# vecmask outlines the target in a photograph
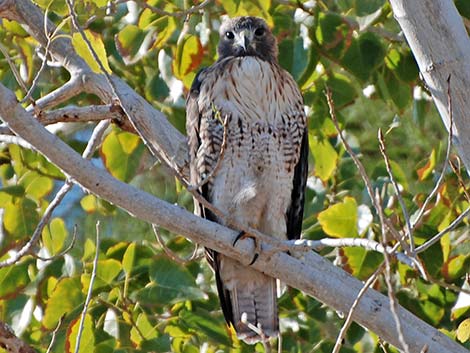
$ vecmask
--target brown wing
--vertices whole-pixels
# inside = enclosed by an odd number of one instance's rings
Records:
[[[218,120],[211,116],[213,112],[204,111],[203,107],[199,107],[198,100],[200,94],[200,90],[207,72],[211,69],[202,69],[196,76],[192,84],[186,103],[186,127],[188,138],[188,144],[190,159],[190,180],[193,185],[199,184],[203,177],[207,176],[217,159],[222,141],[223,135],[223,128],[222,125],[222,136],[218,127]],[[234,324],[233,319],[231,301],[229,292],[224,287],[219,274],[219,253],[206,247],[205,252],[207,261],[214,271],[222,310],[227,323]],[[217,221],[215,216],[198,202],[194,200],[195,213],[211,221]],[[199,191],[203,197],[210,202],[210,194],[211,182],[209,181],[203,185]],[[211,119],[211,124],[206,121]]]

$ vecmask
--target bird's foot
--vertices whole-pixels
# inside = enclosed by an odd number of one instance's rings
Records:
[[[258,258],[259,256],[259,245],[256,236],[252,234],[250,234],[244,231],[240,231],[239,233],[233,242],[233,244],[231,245],[235,246],[239,240],[248,239],[253,239],[253,240],[255,244],[255,253],[252,260],[251,261],[248,266],[250,266],[254,264]]]

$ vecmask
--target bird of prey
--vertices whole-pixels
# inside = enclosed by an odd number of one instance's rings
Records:
[[[306,116],[303,107],[303,99],[296,83],[290,74],[280,67],[277,58],[278,54],[277,41],[264,20],[254,17],[237,17],[223,22],[220,28],[220,39],[218,47],[218,60],[211,66],[200,71],[194,80],[187,99],[187,120],[186,124],[190,154],[190,168],[191,184],[200,186],[200,193],[214,206],[225,214],[224,219],[219,219],[212,212],[196,202],[195,212],[210,220],[229,226],[231,220],[283,240],[300,238],[307,171],[308,140]],[[212,250],[208,249],[206,255],[214,271],[222,309],[227,323],[233,325],[239,338],[251,344],[278,334],[277,292],[276,280],[250,267]],[[246,323],[252,323],[258,330],[251,329]]]

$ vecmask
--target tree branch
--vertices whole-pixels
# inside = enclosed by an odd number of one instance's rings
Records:
[[[181,234],[194,241],[224,254],[244,263],[252,258],[253,246],[243,243],[234,248],[231,244],[239,233],[220,225],[200,218],[179,207],[168,203],[113,178],[107,173],[83,158],[56,136],[48,132],[43,126],[18,104],[14,93],[0,85],[0,116],[11,128],[17,134],[26,140],[84,188],[104,199],[122,208],[131,214],[149,223],[158,224],[175,233]],[[281,252],[269,256],[263,251],[253,266],[256,269],[281,280],[287,284],[315,297],[336,310],[347,312],[363,286],[361,282],[313,252],[291,255]],[[397,346],[401,345],[395,334],[395,326],[389,306],[388,298],[373,290],[368,290],[357,305],[353,317],[356,322],[371,329],[383,339]],[[410,343],[410,351],[417,352],[425,345],[429,345],[429,352],[467,352],[464,348],[401,307],[398,307],[398,314],[402,323],[406,341]],[[266,236],[257,238],[268,253],[271,246],[262,240]],[[269,238],[270,244],[277,241],[273,238]]]
[[[450,112],[448,108],[448,99],[447,95],[448,87],[447,80],[450,74],[452,78],[453,123],[453,144],[457,149],[466,167],[468,173],[470,169],[470,117],[468,113],[470,109],[470,63],[470,40],[461,17],[452,0],[423,0],[419,1],[397,0],[390,0],[394,15],[402,29],[418,64],[420,70],[438,109],[442,119],[448,130],[450,129]]]

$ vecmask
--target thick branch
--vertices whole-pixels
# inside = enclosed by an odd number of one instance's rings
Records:
[[[443,121],[448,129],[450,125],[447,91],[447,81],[450,75],[451,92],[453,104],[453,120],[454,124],[453,131],[454,139],[453,143],[456,147],[468,171],[470,170],[470,114],[470,89],[470,41],[463,22],[452,0],[423,0],[419,1],[399,0],[390,0],[395,17],[400,25],[411,48],[426,83],[433,97]]]
[[[59,138],[48,131],[17,103],[15,95],[0,84],[0,116],[14,132],[29,142],[68,175],[72,176],[76,182],[100,197],[122,208],[131,214],[150,223],[158,224],[175,233],[181,234],[194,241],[245,263],[252,257],[252,247],[246,244],[241,244],[235,248],[231,245],[238,233],[215,223],[200,218],[177,206],[172,205],[113,178],[107,173],[85,160]],[[254,267],[259,270],[309,294],[335,309],[344,312],[348,311],[362,287],[362,283],[313,252],[303,254],[297,258],[281,252],[268,257],[269,245],[264,245],[266,252],[262,252]],[[395,326],[389,306],[388,298],[373,290],[368,290],[358,305],[354,315],[354,320],[377,333],[381,338],[395,345],[400,346],[395,333]],[[399,306],[398,314],[403,325],[404,334],[412,352],[419,352],[426,344],[429,348],[428,352],[467,352],[464,348]]]
[[[184,175],[188,176],[188,159],[186,143],[186,138],[170,124],[164,114],[154,108],[122,80],[115,76],[111,76],[114,88],[121,101],[123,110],[130,113],[129,117],[144,139],[145,143],[151,144],[152,150],[157,151],[159,156],[165,159],[168,164]],[[101,98],[105,104],[113,104],[116,97],[112,97],[112,91],[105,76],[93,72],[82,58],[75,53],[69,37],[61,36],[52,41],[49,47],[49,51],[57,61],[61,63],[70,73],[73,78],[79,77],[84,91],[95,94]],[[26,25],[25,29],[45,47],[48,41],[44,29],[44,15],[41,10],[29,0],[0,0],[0,17],[11,19]],[[52,23],[48,21],[48,32],[52,33],[55,27]]]

